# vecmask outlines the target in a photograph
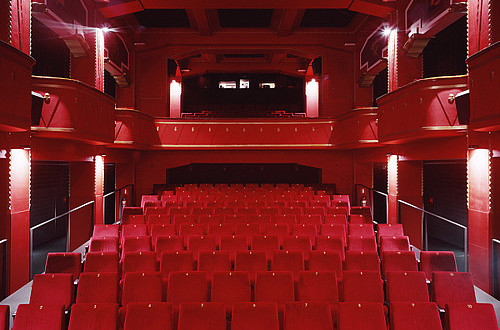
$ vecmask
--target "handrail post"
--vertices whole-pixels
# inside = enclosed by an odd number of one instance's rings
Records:
[[[30,281],[33,277],[33,231],[34,230],[30,229],[30,250],[29,263]]]
[[[3,254],[4,261],[3,274],[2,286],[3,286],[4,297],[1,298],[3,298],[8,296],[9,294],[7,284],[7,279],[8,273],[7,269],[8,265],[8,245],[9,241],[5,239]]]
[[[429,247],[428,246],[428,219],[425,214],[426,213],[423,213],[423,217],[424,221],[423,222],[424,228],[423,232],[424,238],[423,245],[424,243],[424,251],[428,251]]]
[[[466,228],[464,228],[464,262],[465,266],[464,268],[465,272],[468,272],[468,229]]]
[[[497,278],[498,274],[498,271],[497,266],[498,268],[497,259],[497,252],[496,243],[494,239],[492,241],[492,271],[493,291],[493,296],[498,299],[498,282]]]
[[[386,219],[385,223],[389,223],[389,196],[387,196],[389,195],[385,196],[386,202]]]
[[[401,204],[399,200],[397,202],[397,214],[398,224],[401,224]]]

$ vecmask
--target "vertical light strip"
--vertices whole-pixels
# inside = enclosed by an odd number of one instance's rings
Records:
[[[305,92],[306,96],[306,117],[311,118],[315,118],[319,116],[319,84],[314,78],[306,83],[306,88]]]
[[[180,118],[181,116],[181,102],[182,90],[182,86],[180,82],[177,82],[175,79],[171,81],[170,86],[170,117],[175,118]]]

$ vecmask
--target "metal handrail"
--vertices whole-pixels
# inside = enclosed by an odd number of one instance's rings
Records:
[[[118,204],[119,202],[118,211],[118,219],[115,219],[115,224],[117,223],[121,223],[122,213],[122,208],[123,206],[121,201],[122,199],[122,190],[127,189],[125,188],[131,187],[132,189],[132,200],[134,200],[134,184],[128,184],[124,186],[122,186],[122,187],[104,195],[103,196],[103,212],[105,217],[105,215],[106,205],[104,201],[108,197],[117,193],[118,191]]]
[[[493,262],[492,269],[493,293],[494,297],[498,299],[499,291],[498,284],[498,276],[497,253],[498,255],[496,247],[495,249],[495,244],[496,244],[500,245],[500,239],[492,239],[492,264]]]
[[[374,205],[373,204],[373,193],[376,193],[385,197],[386,205],[386,221],[388,224],[389,218],[388,214],[389,210],[389,201],[388,194],[378,190],[374,189],[363,184],[356,183],[355,186],[355,198],[356,202],[358,200],[357,191],[356,187],[359,186],[368,189],[369,193],[370,206]],[[371,209],[372,217],[372,219],[374,223],[379,223],[374,219],[373,214],[373,206]]]

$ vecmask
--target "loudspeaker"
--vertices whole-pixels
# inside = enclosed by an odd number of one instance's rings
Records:
[[[469,90],[467,90],[456,94],[455,98],[455,102],[457,111],[458,120],[460,125],[469,125],[470,123],[470,99]]]
[[[40,124],[41,114],[44,100],[44,96],[38,93],[32,92],[31,91],[32,96],[31,117],[31,125],[34,126],[39,126]]]
[[[321,75],[322,73],[322,58],[320,57],[318,57],[314,59],[312,63],[313,75]]]

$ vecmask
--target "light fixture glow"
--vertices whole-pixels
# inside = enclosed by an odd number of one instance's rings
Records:
[[[100,31],[104,33],[104,34],[108,32],[111,32],[111,29],[108,27],[103,27],[99,30],[102,30]]]
[[[389,27],[387,26],[386,28],[385,26],[382,32],[383,35],[387,37],[391,34],[393,30]]]

